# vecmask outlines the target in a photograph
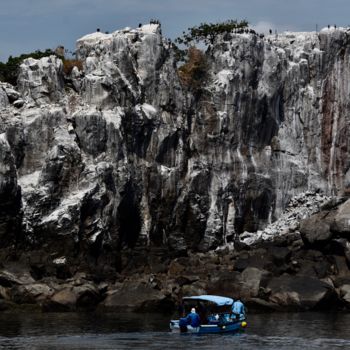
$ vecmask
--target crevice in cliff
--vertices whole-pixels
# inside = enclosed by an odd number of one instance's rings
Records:
[[[141,216],[138,198],[137,197],[137,191],[135,187],[132,182],[128,182],[125,186],[123,192],[121,193],[122,199],[118,207],[117,212],[117,221],[119,225],[119,250],[125,245],[130,248],[134,248],[136,244],[140,235],[142,223],[141,220]]]

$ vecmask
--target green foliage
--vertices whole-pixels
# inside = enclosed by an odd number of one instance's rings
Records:
[[[190,46],[194,43],[203,42],[206,44],[213,44],[214,40],[217,35],[231,32],[235,30],[244,30],[248,28],[249,23],[245,20],[240,21],[234,20],[227,20],[227,21],[215,23],[202,23],[198,26],[188,28],[188,32],[183,32],[183,35],[175,40],[177,43],[187,45],[185,46]]]
[[[50,49],[46,49],[48,50],[42,51],[38,50],[34,52],[26,54],[22,54],[22,55],[15,57],[10,56],[7,62],[5,63],[0,62],[0,81],[7,82],[13,85],[16,85],[19,71],[19,67],[23,60],[27,58],[31,57],[35,59],[38,59],[52,55],[56,54]]]
[[[188,53],[188,49],[182,49],[174,43],[172,43],[172,48],[175,55],[175,58],[177,62],[184,62]]]

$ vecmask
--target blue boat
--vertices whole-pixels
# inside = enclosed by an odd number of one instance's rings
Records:
[[[235,333],[243,330],[247,325],[245,317],[241,316],[237,320],[237,316],[231,313],[231,308],[234,302],[235,301],[231,298],[213,295],[201,295],[199,296],[183,297],[183,305],[187,305],[191,307],[195,306],[199,309],[203,310],[204,308],[209,311],[209,314],[201,315],[201,324],[197,327],[192,327],[191,325],[185,324],[185,318],[170,321],[170,330],[173,332],[184,333],[207,334],[212,334]]]

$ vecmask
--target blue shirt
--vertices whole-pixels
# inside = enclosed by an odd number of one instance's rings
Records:
[[[236,301],[235,301],[232,307],[232,312],[235,314],[237,314],[241,316],[245,316],[245,308],[243,303],[239,300],[238,300]]]
[[[188,324],[195,328],[200,326],[200,318],[198,314],[196,313],[191,313],[187,316],[187,320]]]

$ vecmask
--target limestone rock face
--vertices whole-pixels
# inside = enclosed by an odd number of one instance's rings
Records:
[[[39,105],[43,103],[57,102],[62,96],[64,86],[63,77],[63,67],[62,60],[55,56],[48,57],[45,57],[39,60],[31,58],[24,60],[20,67],[20,71],[18,81],[18,90],[26,97],[34,101]]]
[[[4,108],[8,106],[11,103],[15,104],[16,102],[20,101],[21,94],[17,91],[16,91],[12,85],[8,83],[4,83],[0,82],[0,108]]]
[[[8,96],[7,95],[4,88],[3,87],[1,83],[0,88],[0,108],[4,108],[8,106],[9,104]]]
[[[257,35],[229,33],[217,38],[204,55],[208,72],[197,90],[180,83],[174,49],[170,42],[162,37],[160,25],[152,24],[135,29],[127,28],[110,34],[94,33],[77,40],[77,57],[84,66],[82,73],[73,68],[70,78],[73,89],[65,87],[61,60],[53,56],[38,60],[26,59],[21,66],[17,89],[18,93],[0,87],[1,124],[0,163],[0,204],[4,208],[0,213],[0,233],[9,243],[19,231],[23,235],[15,248],[23,253],[20,257],[33,264],[47,262],[49,269],[59,269],[55,261],[65,257],[65,274],[74,274],[78,268],[94,269],[102,275],[112,274],[128,264],[130,259],[142,259],[141,247],[162,247],[177,254],[190,250],[209,250],[231,241],[244,232],[249,237],[280,217],[295,195],[306,210],[296,216],[297,209],[284,216],[286,233],[297,231],[299,219],[312,212],[304,193],[313,194],[314,199],[348,192],[349,186],[349,85],[342,83],[350,78],[350,48],[347,29],[325,30],[319,33],[291,33],[263,38]],[[266,235],[272,236],[282,230],[276,224]],[[22,229],[13,229],[12,218]],[[14,98],[21,101],[16,108]]]

